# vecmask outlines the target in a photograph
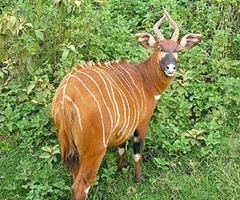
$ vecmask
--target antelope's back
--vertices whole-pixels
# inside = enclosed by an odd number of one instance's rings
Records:
[[[66,125],[74,136],[72,137],[82,140],[84,140],[90,137],[94,140],[101,140],[103,145],[110,147],[119,145],[129,139],[133,134],[139,123],[144,106],[144,95],[141,77],[134,65],[132,65],[126,62],[120,63],[107,63],[103,65],[87,66],[74,68],[69,74],[64,77],[57,90],[53,99],[51,114],[54,122],[58,130],[62,125],[62,123],[68,123]]]

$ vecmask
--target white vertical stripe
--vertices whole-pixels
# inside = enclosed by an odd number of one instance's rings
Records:
[[[127,100],[126,101],[126,97],[123,91],[122,90],[115,81],[112,76],[105,71],[106,70],[101,70],[101,72],[105,74],[105,76],[110,78],[116,89],[116,90],[119,94],[120,95],[123,106],[124,112],[124,124],[119,132],[120,133],[125,127],[127,123],[127,118],[126,114],[127,114],[125,102],[126,102],[126,103],[129,111],[130,107]],[[119,118],[118,122],[120,121],[120,116],[119,114]],[[115,127],[114,128],[118,126],[118,123],[117,123]],[[121,81],[117,78],[120,82],[121,84]],[[130,118],[130,115],[127,117]]]
[[[81,64],[79,64],[80,67],[84,69],[85,68],[87,67]],[[76,68],[73,69],[76,70]]]
[[[81,121],[81,118],[79,109],[72,99],[68,96],[66,95],[64,95],[64,99],[65,99],[71,102],[76,110],[77,111],[78,119],[79,124],[81,128],[82,131],[83,129]]]
[[[62,104],[62,109],[64,113],[64,97],[66,93],[66,89],[70,76],[68,76],[66,80],[66,82],[64,86],[63,87],[63,91]]]
[[[135,95],[133,94],[135,94],[134,90],[131,85],[131,84],[128,80],[126,76],[125,78],[125,74],[124,74],[119,70],[117,69],[119,68],[115,68],[115,70],[119,75],[119,76],[123,78],[126,82],[125,82],[128,87],[131,91],[132,93],[129,92],[125,85],[125,84],[121,83],[123,82],[119,80],[121,79],[118,79],[129,94],[131,99],[133,100],[133,103],[134,119],[132,123],[132,125],[129,130],[129,134],[126,135],[126,138],[125,138],[122,137],[125,136],[125,132],[127,131],[130,121],[130,115],[129,118],[127,126],[124,131],[121,135],[120,139],[122,139],[122,141],[127,140],[125,139],[129,137],[129,135],[131,135],[132,134],[134,130],[137,123],[138,117],[137,119],[137,115],[139,115],[138,111],[137,111],[135,103],[139,102],[138,101]],[[112,65],[110,64],[109,64],[110,66]],[[116,77],[118,78],[117,75]],[[131,111],[130,109],[129,112]],[[120,135],[120,132],[119,133]]]
[[[140,102],[141,100],[141,105],[140,112],[142,112],[143,106],[143,95],[141,91],[140,91],[133,78],[129,72],[119,64],[118,65],[124,70],[125,70],[131,79],[133,84],[138,91],[138,93],[139,93],[141,97]]]
[[[143,105],[146,105],[146,99],[144,89],[143,83],[143,79],[140,73],[136,67],[134,66],[136,65],[133,65],[133,69],[135,69],[135,70],[138,74],[141,80],[141,90],[142,96],[143,100],[142,98]]]
[[[52,114],[56,115],[54,114],[56,114],[55,111],[56,104],[56,100],[61,90],[62,90],[66,83],[64,84],[65,79],[66,81],[66,77],[67,79],[69,75],[68,75],[66,76],[65,76],[63,80],[61,82],[62,85],[59,85],[59,87],[57,89],[52,102]]]
[[[105,139],[105,127],[104,123],[103,116],[100,104],[99,103],[94,95],[91,91],[86,85],[83,81],[76,76],[74,75],[70,75],[70,77],[73,77],[77,79],[85,88],[93,98],[97,105],[99,110],[101,120],[102,124],[102,129],[103,139],[103,143],[104,147],[107,147]]]
[[[114,128],[113,126],[113,122],[111,125],[111,132],[113,132],[115,128],[117,123],[118,123],[120,115],[119,114],[118,108],[115,98],[114,92],[112,86],[113,83],[110,81],[106,75],[103,77],[101,73],[95,69],[92,70],[97,73],[100,76],[106,87],[107,92],[112,105],[114,110],[115,118],[117,122],[116,121]],[[104,78],[105,78],[106,78],[109,83],[112,95],[110,93],[106,82]]]
[[[86,76],[91,79],[96,86],[100,94],[104,104],[109,114],[109,115],[111,122],[111,131],[113,127],[113,118],[109,108],[106,102],[101,89],[95,80],[88,74],[84,72],[82,72],[78,70],[77,71],[78,73]],[[105,86],[107,87],[106,84]]]
[[[120,77],[121,76],[124,80],[125,79],[122,75],[117,68],[115,68],[110,64],[107,65],[110,66],[112,68],[114,68],[115,72],[114,70],[113,74],[115,77],[125,89],[129,95],[133,102],[134,107],[135,107],[134,100],[131,93],[129,91],[124,84],[114,72],[118,73]],[[130,106],[128,102],[128,100],[124,99],[124,100],[127,104],[129,113],[128,118],[127,124],[124,124],[120,130],[118,134],[119,135],[121,135],[120,140],[125,134],[125,133],[127,130],[130,123],[130,115],[131,111]]]

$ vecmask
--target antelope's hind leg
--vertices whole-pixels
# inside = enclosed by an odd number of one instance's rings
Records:
[[[119,156],[118,160],[117,164],[118,162],[118,167],[117,172],[122,172],[122,168],[124,159],[127,151],[127,142],[124,143],[118,147],[118,152]]]
[[[76,177],[72,186],[72,191],[73,199],[76,200],[86,200],[87,198],[88,192],[91,186],[95,180],[100,166],[103,158],[106,152],[106,149],[99,151],[94,153],[81,155],[81,158],[79,171]]]

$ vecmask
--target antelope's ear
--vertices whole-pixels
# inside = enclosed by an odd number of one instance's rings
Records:
[[[196,45],[201,41],[202,35],[200,34],[195,34],[191,33],[186,35],[181,39],[179,47],[179,50],[183,50],[186,51],[190,49]]]
[[[151,34],[147,33],[139,33],[141,34],[137,34],[135,35],[137,40],[141,45],[147,49],[151,49],[154,48],[155,42],[156,42],[154,38]]]

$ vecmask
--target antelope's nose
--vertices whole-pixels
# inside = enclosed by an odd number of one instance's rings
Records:
[[[167,71],[170,73],[174,73],[176,70],[176,65],[174,64],[168,64],[166,67]]]

